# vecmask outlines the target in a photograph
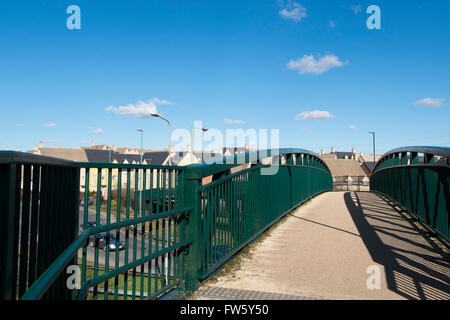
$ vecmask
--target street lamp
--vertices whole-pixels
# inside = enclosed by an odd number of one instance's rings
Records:
[[[151,116],[160,118],[165,121],[166,121],[169,127],[169,151],[168,149],[169,155],[169,165],[172,165],[172,161],[171,154],[170,154],[172,150],[171,139],[171,125],[169,121],[160,115],[156,113],[150,113]],[[165,260],[166,281],[167,283],[168,281],[169,272],[168,267],[168,255],[166,255]],[[169,230],[169,221],[167,220],[165,224],[166,224],[166,230]],[[166,187],[165,185],[164,188]]]
[[[143,129],[137,129],[138,133],[139,131],[141,135],[141,144],[140,161],[140,165],[142,165],[143,161]],[[142,190],[143,188],[142,181],[140,178],[139,184],[141,185],[140,196],[140,215],[142,218]],[[145,172],[145,170],[143,170],[143,175]]]
[[[160,118],[165,121],[166,121],[169,127],[169,159],[169,164],[172,164],[170,153],[172,151],[171,138],[171,125],[169,121],[167,119],[156,113],[151,113],[150,115],[154,117],[156,117]]]
[[[200,127],[191,126],[191,163],[193,163],[193,159],[194,145],[193,146],[194,142],[193,131],[195,129],[200,129],[204,132],[208,131],[208,128]],[[203,147],[201,151],[202,155],[202,164],[203,162]]]
[[[376,160],[375,155],[375,133],[376,132],[372,131],[368,133],[373,135],[373,157],[374,165]]]

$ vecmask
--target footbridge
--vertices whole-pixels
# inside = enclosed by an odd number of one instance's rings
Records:
[[[377,163],[370,178],[370,192],[332,192],[333,183],[329,168],[317,154],[301,149],[266,150],[236,155],[190,166],[168,166],[92,163],[81,163],[16,152],[0,152],[0,258],[0,299],[89,299],[98,300],[183,298],[197,296],[208,298],[252,297],[267,298],[290,298],[309,297],[339,299],[375,298],[449,299],[449,262],[448,257],[450,192],[450,149],[435,147],[404,147],[387,152]],[[231,281],[223,272],[234,258],[260,239],[265,252],[255,252],[256,261],[249,260],[236,272],[238,281]],[[216,287],[208,285],[210,278],[220,276]],[[376,273],[381,270],[381,278],[367,278]],[[243,296],[243,284],[249,289]],[[371,290],[380,285],[381,290]]]

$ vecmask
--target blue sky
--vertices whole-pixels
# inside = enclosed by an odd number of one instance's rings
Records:
[[[378,1],[317,0],[193,1],[7,1],[0,2],[0,148],[30,150],[42,140],[47,147],[74,147],[87,144],[92,140],[98,143],[137,146],[140,140],[136,128],[144,128],[144,147],[149,148],[167,148],[167,124],[159,119],[132,116],[144,110],[155,110],[170,120],[173,128],[189,128],[196,119],[208,128],[227,129],[280,129],[280,147],[299,147],[319,151],[333,146],[340,150],[349,150],[354,146],[358,152],[372,152],[372,141],[368,131],[375,130],[379,152],[406,145],[431,145],[450,146],[449,112],[450,90],[450,27],[447,21],[450,1]],[[67,6],[77,4],[81,10],[81,30],[69,30],[66,26]],[[368,30],[366,8],[374,3],[381,8],[381,30]]]

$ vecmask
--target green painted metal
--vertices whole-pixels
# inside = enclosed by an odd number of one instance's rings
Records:
[[[198,281],[207,278],[225,263],[237,252],[274,223],[301,203],[319,193],[332,189],[332,179],[329,169],[320,157],[303,149],[281,149],[276,153],[281,157],[275,157],[279,169],[274,175],[265,175],[261,173],[270,166],[262,164],[259,157],[264,153],[248,153],[225,158],[219,163],[214,163],[190,166],[186,173],[189,178],[188,187],[191,193],[185,195],[191,201],[186,203],[195,207],[192,231],[194,255],[187,265],[191,270],[189,280],[188,291],[197,289]],[[235,173],[231,175],[229,164],[233,161],[252,161],[252,165],[248,168]],[[206,185],[200,185],[200,179],[209,175],[213,175],[213,181]],[[267,154],[275,154],[271,149]],[[285,158],[280,164],[280,158]],[[214,176],[220,177],[214,181]]]
[[[0,240],[2,244],[0,248],[0,299],[20,299],[41,274],[63,251],[76,238],[78,225],[79,170],[72,162],[48,157],[41,157],[18,152],[0,151]],[[67,290],[64,277],[57,277],[44,298],[49,299],[70,299],[71,291]]]
[[[33,300],[38,299],[42,296],[55,280],[58,275],[62,273],[67,265],[76,254],[80,248],[84,245],[90,236],[104,232],[131,226],[134,224],[140,224],[173,215],[184,216],[193,210],[190,208],[184,208],[169,212],[136,218],[109,224],[110,225],[101,225],[87,228],[51,265],[42,275],[40,279],[34,283],[21,299],[26,300]],[[121,267],[120,272],[109,272],[104,275],[95,277],[85,282],[82,286],[86,287],[95,286],[107,279],[113,278],[117,275],[157,257],[160,253],[140,259],[137,263],[137,259],[130,264]],[[185,240],[180,242],[172,248],[173,250],[181,248],[187,245],[191,240]],[[82,297],[83,292],[80,292]]]
[[[332,179],[326,164],[315,154],[302,149],[281,149],[246,153],[216,160],[209,163],[184,167],[111,164],[107,163],[78,163],[50,158],[14,153],[0,153],[0,171],[5,178],[0,183],[2,231],[8,226],[16,231],[1,234],[3,240],[10,244],[0,252],[9,263],[1,266],[1,295],[8,299],[20,298],[25,299],[133,299],[156,298],[168,290],[176,288],[181,298],[197,290],[200,281],[214,272],[237,252],[298,205],[318,193],[332,189]],[[81,267],[81,288],[69,291],[66,287],[67,275],[64,270],[70,263]],[[108,245],[101,251],[97,242],[101,233],[124,242],[124,250],[112,252]],[[18,213],[22,207],[26,213],[22,215],[29,224],[21,224],[22,231],[30,228],[28,242],[23,239],[18,243]],[[271,156],[277,169],[270,176],[262,173],[271,166],[261,163]],[[17,272],[20,278],[28,278],[27,282],[19,282],[17,289],[12,280]],[[18,255],[18,247],[28,249],[30,259]],[[83,191],[84,207],[79,211],[80,187]],[[80,186],[80,172],[84,172],[84,184]],[[95,204],[89,207],[89,199],[95,199]],[[205,185],[204,179],[209,177],[212,181]],[[20,270],[15,262],[20,258]],[[246,165],[236,172],[236,167]],[[35,214],[41,212],[38,220]],[[16,194],[22,194],[21,200]],[[60,212],[67,212],[67,217]]]
[[[450,206],[450,168],[449,164],[450,148],[436,147],[404,147],[387,152],[376,164],[372,173],[370,181],[371,190],[382,194],[388,197],[421,221],[427,227],[449,244],[450,238],[449,218]],[[403,159],[395,162],[388,162],[389,159]],[[440,161],[435,160],[440,156]]]

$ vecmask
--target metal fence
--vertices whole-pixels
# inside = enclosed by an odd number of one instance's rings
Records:
[[[0,151],[0,240],[0,299],[16,299],[22,296],[26,291],[74,240],[77,236],[78,214],[77,210],[78,196],[79,172],[72,162],[58,159],[19,153]],[[57,276],[43,297],[49,299],[57,298],[68,299],[71,293],[65,287],[65,276]]]
[[[329,172],[321,168],[287,165],[280,167],[277,175],[262,175],[261,170],[264,166],[259,164],[230,176],[225,177],[213,183],[198,188],[201,205],[201,230],[202,234],[200,279],[204,279],[217,269],[231,256],[255,237],[270,226],[293,208],[318,193],[331,189],[331,178]]]
[[[366,176],[333,176],[333,191],[370,191],[369,178]]]
[[[186,167],[80,163],[14,152],[0,152],[0,196],[1,216],[0,233],[3,240],[0,249],[2,261],[0,273],[0,299],[148,299],[157,298],[174,288],[182,298],[196,290],[200,281],[208,277],[239,250],[295,207],[316,194],[332,189],[332,178],[326,165],[318,156],[303,149],[281,149],[235,155],[219,161]],[[68,270],[73,270],[75,277],[71,288]],[[263,171],[269,168],[276,168],[272,175],[264,175]],[[271,159],[271,164],[265,164],[263,157]]]
[[[450,148],[434,147],[404,147],[389,151],[377,162],[372,172],[370,184],[372,190],[385,195],[418,219],[433,232],[442,238],[448,245],[450,237],[449,224],[450,200]]]

